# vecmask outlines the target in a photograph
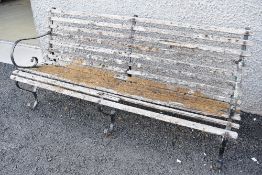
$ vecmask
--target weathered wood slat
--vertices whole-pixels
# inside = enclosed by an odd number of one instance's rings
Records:
[[[164,44],[168,44],[175,47],[189,48],[192,49],[199,49],[204,51],[208,51],[227,54],[237,55],[245,57],[247,57],[251,56],[250,52],[238,50],[232,49],[228,49],[217,47],[210,46],[198,44],[181,43],[172,42],[168,41],[161,41],[160,43]]]
[[[52,8],[51,13],[55,14],[52,16],[59,15],[66,15],[75,16],[92,17],[100,17],[112,19],[126,21],[130,20],[133,17],[127,16],[112,15],[106,14],[93,14],[82,12],[72,11],[68,12],[70,11],[65,12],[61,10],[57,9],[53,9]]]
[[[62,30],[61,31],[61,26],[54,31],[53,30],[53,35],[56,36],[66,37],[70,37],[78,39],[91,38],[90,36],[86,36],[85,34],[95,34],[96,36],[100,36],[99,38],[97,37],[92,37],[97,39],[106,40],[102,38],[104,36],[112,38],[112,37],[118,39],[123,39],[121,40],[128,39],[129,37],[129,35],[121,33],[122,32],[115,32],[107,31],[92,29],[82,29],[74,27],[70,27],[62,28]],[[78,33],[81,32],[85,32],[81,34]]]
[[[170,26],[178,28],[188,28],[198,30],[209,31],[218,32],[235,34],[242,35],[246,34],[248,31],[244,29],[226,28],[222,27],[208,26],[201,26],[188,24],[170,21],[156,19],[142,18],[135,17],[135,19],[137,22],[146,23],[151,23],[155,24],[164,25]],[[100,17],[119,20],[124,20],[126,21],[132,19],[132,17],[124,16],[113,15],[107,14],[92,14],[84,12],[72,12],[74,11],[68,12],[64,12],[60,10],[56,9],[54,9],[50,11],[54,14],[63,14],[75,16],[92,17]]]
[[[222,43],[228,43],[238,45],[252,45],[252,42],[243,40],[239,38],[227,37],[217,36],[214,34],[207,34],[197,33],[189,32],[191,33],[183,32],[186,34],[182,35],[179,33],[182,33],[174,30],[161,29],[152,27],[147,27],[135,25],[134,30],[139,32],[150,33],[155,33],[162,34],[170,36],[174,36],[178,37],[195,39],[209,41],[217,42]],[[140,34],[139,36],[141,36],[141,33]]]
[[[96,90],[70,83],[65,82],[61,80],[59,81],[50,77],[46,77],[39,75],[29,73],[17,70],[13,72],[13,76],[14,75],[24,78],[34,80],[39,82],[57,86],[71,90],[74,90],[83,93],[101,98],[117,102],[119,102],[121,98],[121,100],[125,100],[132,103],[154,108],[157,109],[170,112],[177,114],[183,115],[197,119],[201,119],[201,120],[218,124],[224,125],[224,126],[228,125],[228,121],[217,119],[202,115],[198,114],[191,113],[179,110],[166,107],[148,103],[125,97],[122,97],[110,94],[106,92]],[[239,129],[239,125],[235,123],[231,124],[233,128]]]
[[[51,20],[55,22],[67,23],[74,24],[78,24],[94,26],[102,27],[107,28],[112,28],[122,30],[130,30],[131,24],[129,25],[117,23],[103,22],[98,22],[90,20],[86,20],[73,18],[54,17],[51,17]]]
[[[105,63],[101,61],[102,62],[97,61],[98,58],[100,58],[100,56],[94,55],[92,55],[93,60],[87,60],[80,65],[87,66],[89,66],[97,68],[101,68],[112,71],[117,73],[124,74],[122,73],[126,74],[126,66],[129,64],[124,62],[123,60],[116,60],[118,59],[113,60],[115,64],[111,65],[105,65]],[[70,58],[67,56],[68,58],[62,54],[58,52],[55,51],[57,50],[51,50],[53,51],[57,54],[53,55],[49,54],[48,56],[52,61],[52,59],[56,59],[56,62],[52,64],[57,65],[63,66],[72,64],[73,61],[74,63],[74,58]],[[65,53],[69,55],[71,54],[69,53]],[[119,63],[122,62],[121,64]]]
[[[170,21],[154,19],[144,18],[136,18],[137,23],[138,22],[145,23],[152,23],[157,24],[170,26],[180,28],[186,28],[204,31],[209,31],[221,33],[227,33],[241,35],[247,34],[251,35],[252,34],[250,31],[243,29],[227,28],[223,27],[209,26],[199,26],[188,24],[181,23]]]
[[[94,103],[98,103],[102,105],[125,111],[132,113],[138,114],[144,116],[171,123],[176,124],[183,126],[188,127],[210,133],[222,136],[226,134],[231,138],[237,139],[238,135],[235,131],[230,131],[216,127],[211,126],[194,122],[187,120],[169,116],[167,115],[161,114],[154,112],[138,108],[125,105],[99,98],[90,96],[85,94],[81,93],[71,90],[69,90],[55,86],[44,84],[46,83],[41,83],[36,81],[30,80],[12,75],[11,74],[11,79],[24,83],[39,87],[45,89],[60,93],[74,97],[86,100]]]

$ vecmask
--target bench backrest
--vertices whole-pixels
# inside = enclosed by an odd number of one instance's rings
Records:
[[[49,59],[60,65],[69,64],[76,59],[80,58],[85,60],[83,64],[89,66],[101,68],[113,71],[120,75],[119,77],[131,76],[140,77],[177,86],[182,88],[191,89],[185,93],[198,93],[204,96],[229,103],[237,103],[241,74],[242,60],[250,54],[246,50],[246,46],[251,43],[247,40],[250,33],[248,29],[240,29],[209,27],[203,27],[161,20],[142,18],[135,16],[131,17],[111,15],[98,15],[75,12],[65,12],[55,9],[51,9],[50,26],[52,33],[50,41],[49,55]]]

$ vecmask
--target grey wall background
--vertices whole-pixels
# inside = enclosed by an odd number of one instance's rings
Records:
[[[243,28],[249,26],[255,34],[255,35],[250,38],[254,41],[255,45],[248,49],[252,52],[252,56],[246,60],[246,66],[244,70],[243,84],[242,109],[245,111],[262,115],[262,0],[69,0],[65,1],[61,0],[47,0],[43,1],[35,0],[31,0],[32,9],[38,33],[45,33],[48,29],[48,10],[52,7],[60,8],[64,10],[74,10],[85,11],[91,13],[97,13],[123,15],[133,16],[135,14],[141,17],[143,17],[170,20],[200,25],[210,25],[228,27]],[[42,47],[45,47],[45,42],[42,40]]]

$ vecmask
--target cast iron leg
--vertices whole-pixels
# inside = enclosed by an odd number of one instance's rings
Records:
[[[111,135],[113,131],[115,126],[116,114],[116,110],[112,109],[110,112],[109,117],[110,115],[111,122],[109,126],[109,128],[104,129],[104,134],[108,136],[109,135]]]
[[[38,104],[37,91],[37,87],[35,86],[33,86],[33,90],[31,90],[25,89],[20,86],[18,81],[16,81],[16,85],[19,89],[27,91],[27,92],[31,92],[33,94],[34,98],[34,102],[32,103],[28,103],[28,106],[32,108],[34,110]]]
[[[227,142],[228,142],[228,139],[224,137],[223,137],[220,149],[219,150],[219,156],[217,164],[218,163],[217,169],[218,168],[220,171],[222,169],[224,162],[224,161],[223,157]]]
[[[116,114],[116,110],[115,109],[111,109],[110,113],[106,113],[103,109],[101,105],[98,105],[98,110],[104,114],[110,116],[111,124],[110,122],[109,128],[104,129],[104,134],[107,136],[111,135],[115,127]]]

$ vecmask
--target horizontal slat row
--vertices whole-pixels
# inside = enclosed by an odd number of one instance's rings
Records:
[[[182,57],[180,53],[176,52],[176,50],[168,49],[162,50],[160,53],[160,49],[157,48],[155,49],[149,46],[133,45],[132,46],[126,41],[127,39],[121,36],[120,32],[119,35],[122,38],[104,38],[101,33],[97,36],[91,36],[79,35],[72,33],[66,33],[65,31],[61,31],[59,32],[54,32],[54,35],[53,40],[59,42],[64,42],[68,43],[72,42],[76,44],[80,43],[84,45],[92,45],[96,46],[109,47],[113,49],[123,48],[126,49],[131,46],[132,48],[133,50],[131,55],[129,55],[130,57],[137,58],[145,58],[146,60],[155,61],[162,60],[161,62],[165,61],[170,62],[170,61],[184,63],[189,65],[188,61],[184,62],[180,60],[186,56],[190,57],[194,57],[194,55],[187,55],[188,53],[184,52]],[[207,66],[214,70],[218,70],[220,69],[224,72],[231,68],[232,69],[232,65],[235,65],[235,61],[236,61],[240,58],[238,57],[234,57],[236,58],[232,60],[229,56],[224,59],[217,57],[209,57],[206,59],[210,59],[209,63],[210,62],[214,63],[214,64]],[[151,54],[150,52],[156,50],[157,50],[158,53]],[[201,58],[196,58],[195,61],[196,63],[201,60]],[[206,66],[202,64],[198,64],[198,66],[204,67]],[[146,53],[143,52],[145,50],[145,51],[150,51]],[[142,53],[137,53],[141,51],[142,51]],[[154,55],[159,55],[159,57],[158,57]],[[218,67],[223,67],[223,69],[222,69]],[[234,72],[234,70],[231,70],[231,72]],[[116,33],[117,36],[119,34],[117,33]],[[179,58],[176,57],[180,56]]]
[[[173,35],[173,36],[189,38],[196,39],[206,40],[218,42],[222,42],[240,45],[252,45],[252,43],[253,42],[244,40],[237,38],[229,38],[216,36],[212,35],[202,34],[194,34],[194,33],[190,35],[181,35],[180,33],[173,30],[163,30],[146,27],[134,27],[134,30],[137,31],[150,33],[150,32],[163,34],[168,35]],[[103,35],[108,35],[118,37],[122,37],[120,36],[124,35],[118,32],[114,32],[92,29],[87,29],[78,27],[74,27],[58,25],[53,24],[53,25],[49,26],[53,29],[62,29],[66,31],[79,31],[87,33],[103,33]],[[136,35],[136,38],[141,40],[144,41],[149,41],[154,42],[159,41],[159,39],[155,39],[151,37],[149,38],[148,38],[141,36]],[[124,28],[122,29],[128,30],[128,27],[130,30],[130,26]]]
[[[190,28],[198,30],[210,31],[217,32],[229,33],[241,35],[247,34],[249,32],[249,34],[251,34],[250,32],[246,30],[244,29],[224,28],[224,27],[204,26],[200,26],[182,23],[175,22],[171,21],[162,20],[145,18],[140,18],[135,17],[136,21],[146,23],[152,23],[162,25],[166,25],[179,28]],[[74,11],[68,12],[64,12],[61,10],[56,9],[52,9],[51,12],[52,13],[58,15],[69,15],[74,16],[91,17],[95,16],[96,17],[100,17],[112,19],[121,20],[130,20],[131,18],[127,16],[123,16],[104,14],[91,14],[84,12],[72,12]]]
[[[203,71],[202,74],[223,78],[227,80],[234,80],[234,70],[232,69],[231,71],[214,67],[200,65],[183,62],[175,60],[158,57],[144,55],[144,54],[135,53],[135,52],[130,55],[127,54],[125,50],[117,50],[114,46],[114,44],[112,48],[107,48],[96,46],[95,46],[80,44],[76,41],[76,43],[74,43],[63,41],[65,42],[55,40],[51,40],[50,43],[51,44],[60,48],[61,48],[60,52],[62,53],[68,49],[65,48],[71,48],[73,49],[67,51],[73,52],[77,49],[83,50],[83,54],[90,52],[88,53],[104,53],[110,55],[119,56],[123,58],[123,61],[128,60],[126,59],[131,58],[138,62],[143,60],[157,64],[162,65],[160,64],[165,64],[172,65],[174,70],[175,69],[181,71],[178,66],[184,66],[192,68],[191,70],[184,72],[192,73],[196,73],[197,75],[197,69]],[[77,51],[75,54],[77,57],[77,54],[82,54]],[[114,43],[112,42],[111,42],[107,44]]]
[[[173,46],[174,47],[179,47],[193,49],[197,49],[207,51],[220,53],[237,55],[241,56],[246,57],[250,56],[250,53],[246,51],[244,51],[233,49],[227,49],[218,47],[214,47],[205,45],[194,44],[186,43],[181,43],[165,41],[159,41],[159,43],[160,43]],[[51,20],[56,22],[60,22],[74,24],[81,24],[95,26],[107,28],[109,27],[111,28],[123,30],[130,30],[131,26],[131,25],[120,24],[103,22],[98,22],[86,20],[78,19],[73,19],[58,17],[52,17]],[[133,31],[150,32],[148,33],[157,32],[155,31],[160,29],[157,29],[147,28],[140,26],[136,26],[132,28],[135,30]],[[145,37],[140,37],[141,40],[145,39]],[[168,31],[165,31],[164,34],[168,34]],[[150,40],[151,39],[147,40],[150,41]]]
[[[42,83],[48,84],[67,89],[76,91],[101,98],[117,102],[121,99],[123,100],[127,100],[128,102],[132,102],[136,104],[143,104],[149,107],[151,105],[150,104],[145,102],[143,103],[139,103],[139,101],[125,97],[118,96],[109,94],[109,93],[88,88],[88,87],[81,86],[74,84],[69,83],[62,81],[57,80],[59,79],[53,79],[50,77],[45,77],[40,75],[27,73],[28,72],[19,71],[15,71],[14,70],[13,75],[23,78],[35,81]],[[158,107],[151,104],[152,105],[157,108],[162,109],[166,111],[183,114],[192,118],[198,119],[226,126],[228,123],[228,121],[223,120],[197,114],[192,113],[188,113],[184,111],[179,111],[171,108],[158,106]],[[239,125],[235,123],[231,124],[233,128],[239,129]]]
[[[14,71],[13,74],[14,75],[24,78],[48,84],[53,85],[64,88],[77,91],[83,93],[101,98],[117,102],[119,102],[121,98],[121,100],[126,100],[127,102],[131,102],[135,104],[143,104],[148,107],[152,107],[162,109],[162,110],[174,113],[178,113],[179,111],[176,109],[166,107],[157,105],[154,105],[146,102],[140,103],[142,101],[138,101],[134,99],[133,100],[127,97],[123,97],[111,94],[106,92],[88,88],[88,87],[78,85],[66,82],[62,80],[56,79],[51,78],[53,77],[46,76],[42,76],[42,75],[38,73],[34,74],[21,71]],[[193,118],[203,120],[205,121],[223,125],[226,126],[228,123],[228,121],[223,120],[210,117],[202,115],[191,113],[193,114],[183,111],[181,111],[180,113]],[[239,125],[235,123],[231,123],[233,128],[239,129]]]
[[[79,36],[80,37],[85,37],[85,34],[94,34],[100,36],[100,37],[105,36],[119,38],[129,38],[129,36],[130,35],[119,32],[114,31],[114,32],[105,30],[88,28],[67,26],[59,25],[51,25],[50,27],[54,30],[53,33],[55,35],[65,36],[72,35],[70,36],[74,35],[75,37]],[[176,43],[175,40],[165,40],[157,38],[141,36],[142,35],[135,35],[135,38],[141,41],[145,41],[151,43],[161,43],[161,44],[170,46],[170,44],[175,43]],[[233,42],[234,41],[240,45],[242,45],[245,43],[247,46],[249,41],[247,41],[239,39],[233,38],[232,39],[228,38],[220,39],[222,38],[218,39],[217,40],[217,41],[224,40],[229,42]],[[205,36],[205,38],[216,38],[216,36]],[[195,37],[203,39],[204,36],[200,37]],[[234,52],[238,53],[234,50],[233,49],[232,53]],[[247,57],[248,55],[248,53],[244,53],[246,54]],[[165,34],[169,34],[170,36],[170,32]],[[219,49],[215,49],[213,50],[217,50]],[[199,34],[200,36],[202,35],[200,34]]]
[[[102,105],[115,108],[121,110],[145,116],[159,120],[183,126],[188,127],[210,133],[223,136],[226,134],[230,137],[235,139],[239,136],[236,132],[223,129],[203,124],[190,121],[183,119],[178,118],[169,116],[167,115],[161,114],[138,108],[121,104],[103,99],[87,95],[73,90],[69,90],[64,88],[58,88],[55,86],[50,85],[32,80],[12,75],[11,74],[11,79],[24,83],[39,87],[45,89],[60,93],[74,97],[89,101],[94,103],[98,103]]]

